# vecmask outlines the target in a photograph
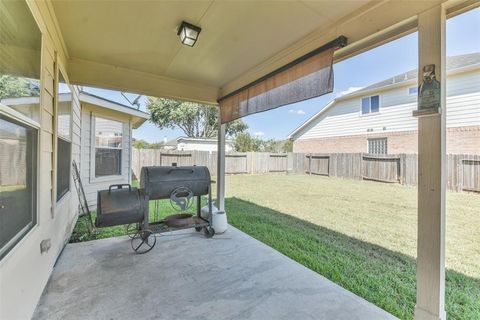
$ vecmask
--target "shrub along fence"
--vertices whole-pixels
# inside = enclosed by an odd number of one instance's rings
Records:
[[[399,183],[405,185],[417,185],[418,163],[416,154],[401,154],[379,155],[356,153],[309,154],[301,153],[232,152],[226,154],[226,174],[254,174],[278,172],[284,172],[300,174],[318,175],[365,180],[369,180],[387,183]],[[209,168],[212,176],[216,175],[217,159],[217,152],[199,151],[168,151],[157,149],[133,149],[132,170],[134,175],[138,178],[142,166],[165,165],[171,165],[175,163],[180,166],[185,165],[203,165]],[[469,191],[480,192],[480,155],[449,154],[447,158],[447,189],[455,191]]]

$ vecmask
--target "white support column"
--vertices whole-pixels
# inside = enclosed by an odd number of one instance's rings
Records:
[[[445,45],[445,9],[440,5],[418,15],[418,36],[419,54],[418,77],[420,84],[423,77],[422,68],[427,65],[435,64],[436,78],[440,83],[441,91],[440,106],[441,110],[439,114],[418,117],[418,225],[417,260],[417,300],[414,319],[419,320],[446,319],[445,308],[445,202],[446,192],[445,188],[446,154],[446,90]]]
[[[216,205],[221,212],[225,210],[225,167],[225,153],[226,131],[226,124],[219,125],[218,134],[217,170],[217,196]]]

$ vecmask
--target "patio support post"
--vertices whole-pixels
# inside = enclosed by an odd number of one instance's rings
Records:
[[[446,163],[446,78],[445,55],[445,8],[439,5],[418,15],[418,47],[419,53],[418,78],[420,84],[423,78],[422,68],[427,65],[435,64],[436,79],[440,82],[440,112],[418,117],[418,225],[417,260],[417,296],[414,319],[419,320],[446,320],[445,307],[445,217],[446,185],[445,181]]]
[[[216,205],[220,211],[225,211],[225,203],[224,199],[225,195],[225,153],[226,131],[226,124],[220,124],[218,131],[217,166],[217,194]]]

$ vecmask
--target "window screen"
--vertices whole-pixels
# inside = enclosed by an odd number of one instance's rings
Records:
[[[387,149],[387,138],[377,138],[373,139],[368,139],[368,153],[373,154],[387,154],[388,150]]]
[[[26,116],[39,123],[40,70],[41,52],[41,34],[29,9],[26,1],[2,1],[0,9],[0,102],[5,105]]]
[[[57,201],[70,190],[70,179],[71,157],[71,143],[58,137],[57,152]]]
[[[71,124],[72,102],[72,96],[71,91],[61,72],[58,74],[60,75],[57,92],[57,145],[57,170],[56,187],[57,191],[56,198],[58,202],[70,189],[71,152]]]
[[[37,144],[38,130],[33,127],[39,120],[40,71],[41,55],[41,33],[33,17],[26,1],[1,1],[0,10],[0,101],[4,112],[0,116],[0,259],[4,257],[36,223],[37,211],[37,180]],[[32,123],[32,126],[24,124],[27,122]],[[19,119],[26,120],[20,123]]]
[[[372,96],[370,99],[370,112],[374,113],[375,112],[379,112],[379,97],[377,94],[376,96]]]
[[[123,124],[117,121],[96,117],[95,120],[95,176],[98,177],[114,175],[121,175],[122,150],[123,140]]]
[[[362,114],[368,114],[370,111],[370,98],[363,98],[362,101]]]
[[[376,95],[374,96],[373,96],[362,98],[362,114],[366,114],[379,112],[379,107],[380,109],[379,102],[379,97],[380,96]]]
[[[37,162],[37,130],[8,118],[4,116],[0,115],[0,221],[0,257],[2,257],[36,224],[36,180],[37,170],[36,166]]]

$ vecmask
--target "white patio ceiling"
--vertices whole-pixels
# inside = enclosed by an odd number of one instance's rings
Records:
[[[70,81],[75,83],[211,103],[215,103],[218,97],[248,83],[290,61],[341,35],[345,35],[351,43],[365,39],[378,31],[388,31],[388,27],[397,24],[404,25],[404,29],[412,30],[412,17],[442,1],[438,0],[418,1],[372,1],[365,0],[345,1],[327,0],[323,1],[287,1],[271,2],[242,1],[236,2],[212,1],[117,1],[114,6],[111,1],[53,1],[50,11],[57,19],[69,60],[68,69]],[[182,46],[176,34],[176,28],[183,20],[198,25],[203,29],[194,48]]]

